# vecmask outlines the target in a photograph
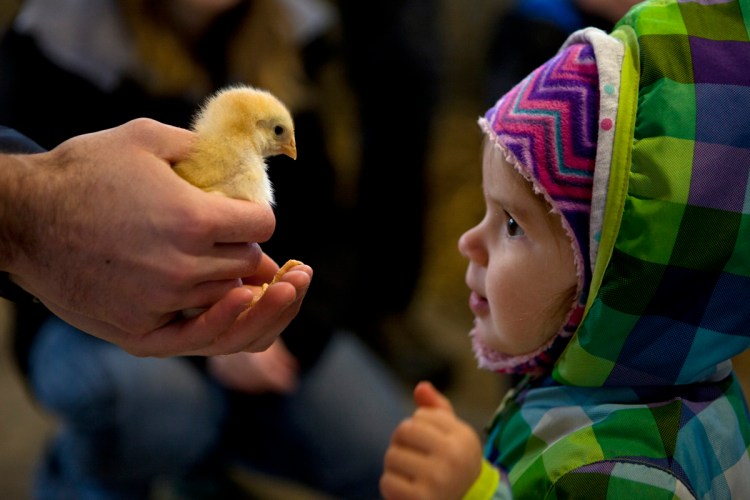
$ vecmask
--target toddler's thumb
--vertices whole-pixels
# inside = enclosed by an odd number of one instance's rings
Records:
[[[446,410],[454,413],[453,407],[450,401],[441,393],[428,381],[423,381],[418,383],[414,390],[413,396],[416,404],[421,407],[427,407]]]

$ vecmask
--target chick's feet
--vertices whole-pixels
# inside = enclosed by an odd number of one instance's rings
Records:
[[[292,268],[298,265],[302,265],[301,261],[290,259],[277,271],[273,279],[270,283],[266,283],[262,285],[260,292],[254,297],[250,307],[253,307],[261,298],[269,286],[270,286],[278,282],[284,274],[285,274]]]

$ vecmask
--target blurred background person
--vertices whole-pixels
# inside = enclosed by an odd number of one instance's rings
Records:
[[[509,90],[520,80],[555,54],[568,35],[579,29],[592,26],[609,32],[617,21],[640,0],[516,0],[510,2],[497,18],[490,30],[486,59],[486,79],[485,100],[487,105],[493,105],[492,98]]]
[[[60,430],[50,444],[36,480],[36,495],[44,499],[70,494],[93,498],[146,497],[156,482],[165,480],[183,496],[239,494],[226,472],[233,463],[287,477],[333,495],[349,498],[376,498],[383,453],[393,428],[405,413],[400,384],[357,338],[340,330],[340,319],[352,283],[339,264],[348,251],[341,211],[335,202],[336,171],[330,159],[318,99],[320,76],[331,54],[325,39],[336,24],[336,12],[325,3],[309,0],[26,0],[0,45],[0,121],[35,139],[43,148],[51,148],[73,135],[111,127],[141,115],[186,128],[203,99],[218,88],[239,81],[270,90],[288,105],[294,116],[299,156],[296,162],[278,156],[269,160],[269,172],[276,191],[276,233],[262,248],[281,262],[293,257],[313,264],[317,273],[302,310],[276,344],[266,352],[210,358],[138,359],[104,342],[88,338],[34,303],[19,306],[16,315],[15,356],[29,389],[42,406],[60,418]],[[356,269],[359,275],[372,263],[359,262]],[[71,192],[71,203],[84,194]]]
[[[342,54],[347,76],[353,92],[360,132],[360,142],[356,151],[358,170],[350,222],[354,247],[351,255],[357,267],[366,263],[368,271],[366,279],[356,279],[346,309],[346,316],[352,329],[361,335],[409,385],[426,378],[442,388],[451,383],[451,360],[432,347],[409,315],[424,268],[428,197],[430,181],[427,175],[428,154],[442,88],[442,66],[443,49],[439,22],[440,2],[433,0],[384,0],[379,2],[338,1],[342,32]]]

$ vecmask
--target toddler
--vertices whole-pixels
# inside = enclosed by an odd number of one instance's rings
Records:
[[[480,367],[503,373],[524,374],[520,383],[508,393],[490,424],[483,452],[479,435],[455,414],[449,401],[425,381],[415,388],[416,411],[395,430],[387,455],[380,489],[386,499],[439,498],[740,498],[750,490],[750,426],[747,406],[730,360],[750,344],[750,182],[750,45],[748,41],[750,0],[653,0],[637,5],[607,34],[593,27],[573,33],[557,54],[502,97],[479,121],[484,134],[483,183],[486,211],[483,221],[460,237],[459,250],[469,261],[466,277],[475,321],[470,336]]]

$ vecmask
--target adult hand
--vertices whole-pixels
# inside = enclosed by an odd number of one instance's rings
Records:
[[[288,351],[282,339],[278,338],[267,350],[260,352],[242,352],[225,355],[209,357],[207,361],[209,372],[212,376],[225,386],[234,390],[255,394],[270,392],[277,393],[289,393],[298,386],[299,364],[292,354]]]
[[[272,235],[276,223],[270,207],[206,193],[184,181],[171,170],[171,165],[187,155],[195,137],[192,132],[141,118],[116,128],[72,138],[46,154],[2,156],[0,197],[0,242],[0,269],[10,272],[11,278],[69,324],[114,343],[136,356],[164,356],[182,354],[218,354],[267,348],[296,315],[313,274],[309,266],[298,266],[269,288],[261,300],[248,310],[254,292],[239,279],[270,280],[278,267],[258,246]],[[181,317],[179,310],[201,307],[207,311],[190,320]]]
[[[428,382],[420,382],[414,389],[414,399],[418,406],[411,418],[404,420],[395,430],[384,460],[384,472],[381,478],[380,487],[383,497],[388,500],[447,499],[461,498],[470,488],[481,472],[482,452],[479,436],[467,423],[457,417],[450,402]]]

